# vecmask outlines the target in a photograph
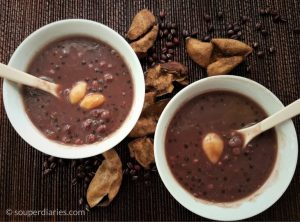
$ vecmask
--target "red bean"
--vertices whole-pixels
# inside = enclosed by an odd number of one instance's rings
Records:
[[[87,134],[86,141],[88,143],[92,143],[96,141],[96,136],[93,134],[89,134],[88,136]]]
[[[99,126],[98,127],[96,130],[97,133],[102,133],[106,131],[107,127],[105,124],[103,124]]]

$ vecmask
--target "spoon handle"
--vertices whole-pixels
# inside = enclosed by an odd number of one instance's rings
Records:
[[[298,99],[281,110],[277,112],[269,117],[265,119],[259,123],[260,125],[261,132],[263,132],[275,126],[280,123],[292,118],[293,117],[300,114],[300,99]]]
[[[39,78],[26,73],[11,67],[4,64],[0,63],[0,77],[25,85],[40,89],[47,92],[52,94],[57,97],[59,96],[58,93],[58,85],[54,83],[49,82]]]

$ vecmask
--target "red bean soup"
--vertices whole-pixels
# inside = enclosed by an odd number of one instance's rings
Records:
[[[165,147],[166,155],[168,164],[173,175],[180,184],[189,192],[196,197],[202,199],[214,202],[230,202],[238,200],[248,196],[260,188],[265,182],[270,175],[275,164],[277,153],[277,137],[274,129],[269,130],[255,138],[244,148],[241,147],[242,142],[232,138],[232,130],[239,129],[251,124],[262,120],[268,116],[260,106],[250,99],[242,95],[227,91],[215,91],[206,93],[193,98],[177,110],[168,127],[166,136]],[[209,133],[215,133],[221,137],[224,142],[224,146],[223,151],[219,159],[216,163],[212,163],[207,156],[204,151],[202,143],[203,139]]]
[[[58,40],[49,44],[36,54],[27,70],[28,73],[46,80],[60,84],[62,89],[62,99],[58,99],[52,95],[30,87],[23,87],[23,98],[26,111],[33,124],[48,138],[63,143],[74,144],[78,145],[92,143],[102,140],[120,127],[126,118],[132,106],[133,100],[133,85],[130,71],[120,54],[109,45],[98,40],[87,37],[79,36],[74,36]],[[106,99],[102,106],[89,110],[85,110],[79,107],[78,104],[72,104],[67,100],[71,89],[77,81],[85,81],[87,84],[87,93],[102,93]]]

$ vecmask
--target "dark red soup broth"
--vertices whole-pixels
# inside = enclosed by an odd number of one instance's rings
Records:
[[[270,175],[275,163],[277,154],[277,140],[275,130],[272,129],[262,134],[250,142],[245,149],[238,147],[233,147],[230,142],[230,132],[235,129],[239,129],[249,124],[257,122],[267,117],[265,111],[253,101],[246,97],[232,92],[224,91],[215,91],[206,93],[196,97],[189,101],[180,108],[173,117],[167,130],[165,145],[167,161],[173,175],[180,184],[189,192],[198,198],[214,202],[229,202],[241,199],[248,196],[253,193],[262,186]],[[206,134],[211,132],[216,133],[221,136],[224,143],[224,149],[220,158],[216,164],[211,163],[205,154],[202,148],[202,141]]]
[[[79,36],[75,36],[58,40],[48,45],[35,56],[28,68],[27,72],[35,76],[60,84],[63,90],[62,95],[63,99],[58,99],[51,95],[36,89],[28,87],[23,87],[23,95],[25,108],[28,115],[35,126],[49,138],[63,143],[76,144],[81,144],[92,143],[103,139],[120,127],[123,122],[126,118],[131,108],[133,100],[133,86],[130,72],[123,59],[113,48],[105,43],[95,39]],[[89,93],[95,92],[102,93],[106,98],[105,103],[100,107],[90,110],[83,110],[77,105],[70,104],[68,100],[68,95],[73,85],[79,81],[86,81],[88,85],[87,89]]]

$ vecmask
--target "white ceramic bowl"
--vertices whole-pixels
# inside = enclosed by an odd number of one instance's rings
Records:
[[[276,96],[266,88],[259,84],[251,80],[245,78],[233,76],[218,76],[203,79],[193,83],[182,90],[171,100],[164,110],[159,120],[155,134],[154,145],[155,159],[159,174],[166,187],[177,201],[189,210],[199,215],[210,219],[226,221],[238,220],[248,218],[257,214],[265,210],[277,201],[287,188],[293,176],[296,167],[298,151],[297,137],[295,129],[291,120],[277,126],[276,131],[278,143],[278,152],[276,162],[273,170],[270,176],[262,187],[250,196],[238,201],[227,203],[214,203],[198,199],[193,196],[180,185],[173,176],[167,163],[164,144],[166,132],[170,121],[178,109],[181,106],[192,98],[205,92],[217,90],[229,90],[246,96],[257,102],[269,115],[285,107]]]
[[[19,46],[14,53],[9,61],[9,65],[20,70],[26,71],[27,67],[34,55],[46,45],[55,40],[63,37],[70,36],[80,35],[92,37],[100,40],[110,45],[120,53],[131,72],[134,91],[134,97],[132,107],[126,119],[123,123],[120,128],[103,140],[103,141],[88,145],[74,146],[68,145],[64,145],[48,139],[32,124],[25,111],[20,91],[20,87],[16,84],[5,80],[3,86],[3,96],[5,109],[8,117],[12,125],[20,136],[28,143],[35,148],[47,154],[63,158],[83,158],[93,156],[102,153],[116,145],[125,138],[134,126],[140,115],[142,108],[144,99],[145,87],[143,72],[139,61],[135,53],[125,39],[116,32],[103,24],[87,20],[77,19],[72,19],[54,22],[39,29],[26,38]]]

